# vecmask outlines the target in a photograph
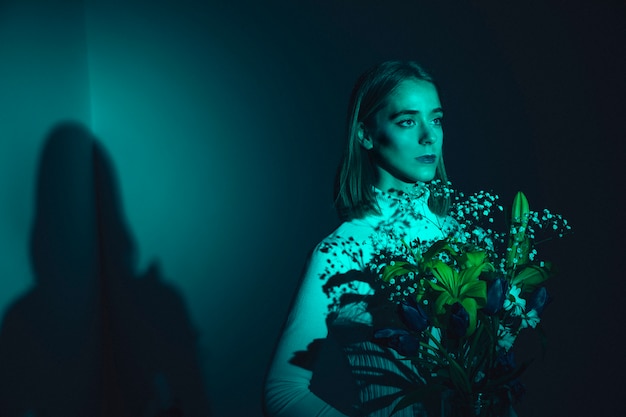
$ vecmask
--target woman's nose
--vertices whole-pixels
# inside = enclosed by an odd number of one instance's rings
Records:
[[[419,139],[418,139],[420,144],[429,144],[433,143],[436,139],[436,138],[433,127],[430,126],[426,123],[421,123],[420,126],[419,135]]]

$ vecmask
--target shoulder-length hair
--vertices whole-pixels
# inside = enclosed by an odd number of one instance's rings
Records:
[[[416,79],[426,81],[434,84],[433,78],[418,64],[412,61],[387,61],[373,67],[359,77],[352,91],[348,112],[347,129],[347,141],[342,160],[340,164],[336,180],[335,197],[335,205],[339,215],[344,220],[363,217],[367,214],[380,212],[373,187],[375,176],[374,166],[370,153],[359,143],[358,130],[361,123],[368,125],[373,117],[384,105],[387,98],[403,80]],[[449,198],[438,193],[432,193],[429,199],[429,207],[436,214],[442,216],[447,213],[449,206]],[[442,156],[436,168],[435,179],[447,183],[447,177]]]

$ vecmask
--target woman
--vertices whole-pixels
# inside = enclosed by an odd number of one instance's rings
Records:
[[[401,241],[425,243],[440,239],[451,233],[453,224],[445,215],[449,202],[446,196],[430,192],[428,184],[434,181],[447,182],[442,153],[442,110],[437,90],[430,76],[415,62],[389,61],[374,67],[360,77],[352,93],[349,116],[347,147],[339,174],[336,205],[344,223],[314,249],[273,359],[265,386],[265,410],[271,417],[342,416],[389,416],[399,398],[408,390],[424,382],[419,374],[393,350],[380,346],[373,341],[374,331],[380,327],[399,327],[392,303],[377,294],[375,273],[370,272],[374,256],[381,249]],[[423,404],[417,404],[396,414],[400,416],[427,415]]]

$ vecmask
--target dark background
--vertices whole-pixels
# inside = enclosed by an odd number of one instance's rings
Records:
[[[131,333],[153,337],[154,350],[162,352],[176,320],[196,332],[184,348],[197,352],[204,388],[214,416],[261,416],[261,383],[308,251],[339,223],[332,207],[332,181],[342,148],[346,107],[353,81],[365,68],[386,59],[416,59],[430,69],[439,84],[446,113],[444,146],[449,176],[462,191],[494,190],[506,204],[518,189],[526,192],[532,208],[548,208],[567,217],[575,234],[539,248],[540,255],[557,263],[560,273],[548,284],[554,300],[543,316],[549,344],[544,358],[538,357],[524,376],[528,391],[519,416],[592,415],[613,416],[625,413],[622,397],[624,358],[620,342],[624,330],[622,262],[624,224],[621,205],[625,129],[623,120],[626,8],[622,2],[508,1],[237,1],[5,0],[0,3],[0,309],[4,314],[2,342],[19,351],[20,343],[6,330],[9,313],[22,309],[22,317],[42,316],[41,303],[24,302],[36,294],[47,303],[67,296],[61,281],[56,291],[41,289],[37,262],[30,253],[36,219],[44,146],[65,120],[82,126],[109,159],[110,194],[119,200],[118,219],[137,249],[126,287],[106,287],[105,305],[121,293],[129,293],[117,314],[138,314],[127,302],[136,299],[152,328]],[[65,332],[47,332],[56,349],[75,349],[76,338]],[[57,186],[60,201],[85,193],[71,181]],[[143,344],[123,338],[121,355],[130,362],[144,360],[130,347]],[[51,386],[67,383],[68,375],[43,380],[34,365],[28,375]],[[43,335],[40,322],[30,320],[21,325]],[[32,355],[52,358],[51,348],[41,345]],[[94,166],[75,167],[78,177],[90,174]],[[60,330],[67,315],[49,317]],[[522,355],[537,356],[535,340]],[[158,263],[158,279],[148,267]],[[42,388],[46,395],[67,395]]]

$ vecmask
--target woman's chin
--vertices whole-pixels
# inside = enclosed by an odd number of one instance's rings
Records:
[[[421,172],[417,175],[412,176],[411,181],[413,183],[429,183],[435,179],[435,172],[434,170],[431,172]]]

